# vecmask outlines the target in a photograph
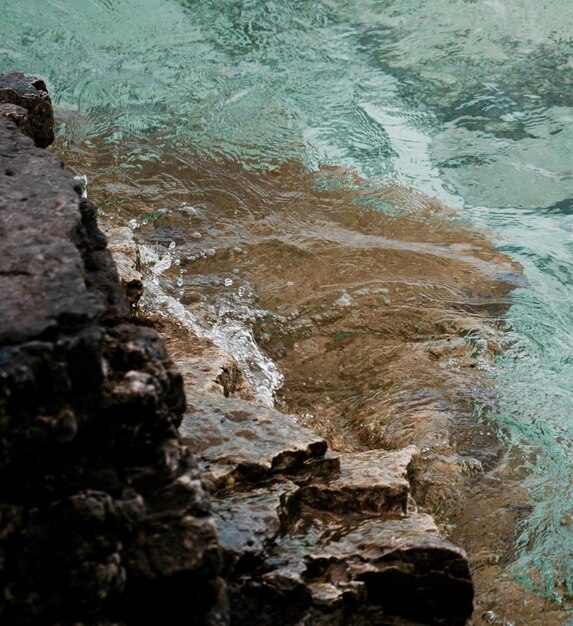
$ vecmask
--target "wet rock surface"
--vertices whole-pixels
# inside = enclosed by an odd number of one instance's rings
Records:
[[[185,407],[182,379],[168,357],[163,343],[156,331],[126,322],[129,310],[105,239],[97,227],[95,206],[83,198],[73,178],[62,169],[60,159],[35,146],[19,122],[26,117],[38,146],[47,144],[51,130],[51,109],[42,82],[15,74],[0,80],[0,98],[5,114],[0,117],[0,376],[0,621],[5,626],[173,624],[185,613],[189,624],[222,624],[228,621],[224,584],[220,578],[221,556],[209,499],[193,458],[176,433]]]
[[[373,513],[385,514],[390,513],[407,514],[410,491],[410,484],[407,478],[407,472],[417,451],[414,445],[401,450],[390,452],[375,450],[367,452],[340,455],[340,474],[322,481],[316,481],[306,487],[303,496],[306,503],[325,510],[368,514]]]
[[[184,441],[198,456],[200,465],[208,485],[216,489],[231,486],[237,482],[256,481],[277,473],[291,473],[301,469],[306,461],[319,457],[326,452],[327,443],[312,431],[299,426],[294,417],[252,402],[206,394],[201,397],[188,396],[189,411],[180,428]]]
[[[418,511],[412,496],[409,477],[419,453],[415,445],[393,451],[376,450],[336,455],[328,451],[325,441],[299,423],[297,418],[249,401],[205,393],[198,397],[191,370],[185,384],[189,408],[180,428],[185,442],[196,453],[213,495],[213,502],[224,558],[224,575],[228,582],[233,624],[386,625],[465,624],[472,611],[473,589],[467,558],[463,551],[440,537],[432,517]]]
[[[108,248],[113,257],[124,293],[132,309],[132,313],[135,314],[139,300],[143,293],[143,276],[140,267],[140,260],[137,245],[134,239],[132,230],[127,227],[111,227],[108,225],[99,225],[102,231],[106,237],[108,242]]]

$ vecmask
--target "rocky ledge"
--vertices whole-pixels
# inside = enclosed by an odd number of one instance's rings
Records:
[[[431,516],[418,510],[410,492],[417,454],[415,446],[389,451],[378,450],[334,455],[324,439],[298,423],[297,418],[257,404],[247,382],[232,358],[166,320],[155,323],[160,332],[129,322],[141,287],[133,245],[124,231],[115,242],[122,282],[96,222],[96,210],[62,167],[58,158],[38,148],[23,132],[45,145],[33,129],[47,122],[34,121],[47,97],[40,81],[17,75],[0,80],[0,164],[0,291],[0,534],[0,623],[9,625],[204,624],[271,625],[464,625],[472,611],[473,587],[464,551],[441,538]],[[15,81],[26,96],[13,96]],[[162,335],[176,365],[168,359]]]
[[[186,405],[181,376],[168,359],[163,342],[155,331],[127,322],[129,312],[106,241],[96,225],[96,208],[81,196],[81,189],[63,169],[59,158],[39,148],[23,131],[44,145],[51,116],[42,82],[12,74],[0,81],[0,152],[0,446],[0,621],[5,626],[39,625],[174,624],[185,614],[187,624],[227,624],[219,545],[207,493],[198,476],[196,463],[176,432]]]
[[[210,490],[224,562],[223,574],[228,585],[233,624],[383,625],[410,626],[425,624],[464,625],[472,611],[473,589],[466,555],[462,550],[441,538],[432,517],[417,510],[410,483],[418,455],[416,446],[391,451],[377,450],[336,455],[329,450],[326,441],[297,422],[298,418],[252,402],[244,378],[227,375],[237,366],[230,357],[213,358],[213,347],[205,347],[206,360],[193,356],[195,371],[202,371],[202,381],[212,381],[209,391],[191,375],[184,377],[188,408],[180,428],[184,441],[196,454],[202,475]],[[179,368],[189,371],[184,348],[195,339],[168,325],[162,331]]]

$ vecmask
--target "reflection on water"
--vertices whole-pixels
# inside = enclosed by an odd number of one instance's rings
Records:
[[[44,74],[55,95],[62,122],[61,146],[69,158],[97,167],[96,151],[105,144],[107,153],[100,169],[86,172],[91,178],[114,180],[104,187],[111,215],[113,198],[122,198],[121,217],[148,223],[140,230],[152,243],[168,248],[171,240],[191,258],[165,272],[178,290],[215,298],[224,286],[231,292],[256,282],[260,309],[273,308],[288,295],[300,312],[284,325],[286,353],[281,355],[273,321],[256,322],[258,337],[293,376],[289,403],[311,397],[299,389],[304,368],[290,359],[289,346],[306,341],[300,320],[322,306],[344,312],[351,328],[328,319],[318,325],[334,333],[317,351],[351,360],[358,354],[379,354],[374,332],[388,333],[381,311],[393,310],[392,275],[402,276],[413,307],[455,309],[471,315],[503,315],[509,334],[508,350],[495,361],[495,398],[484,403],[484,412],[496,421],[524,466],[520,479],[535,505],[529,515],[519,515],[517,543],[512,553],[513,573],[542,595],[558,600],[573,593],[570,448],[573,442],[573,298],[573,207],[572,202],[573,146],[573,13],[565,0],[430,0],[423,2],[380,0],[251,0],[239,3],[201,0],[79,0],[73,3],[4,1],[1,25],[0,67]],[[276,174],[286,189],[270,210],[259,185],[228,164],[241,164],[248,170],[277,167],[298,160],[301,174]],[[499,257],[467,232],[456,240],[467,221],[484,230],[498,249],[522,267],[526,281],[515,283],[513,268],[505,277],[491,273]],[[305,190],[354,190],[354,196],[330,204],[317,191],[311,203],[302,204],[296,182],[305,170],[319,172]],[[422,194],[464,211],[440,222]],[[367,358],[351,397],[372,394]],[[213,175],[185,176],[191,153],[198,162],[213,164]],[[389,180],[422,193],[403,195],[382,182]],[[247,255],[235,251],[246,240],[252,248]],[[238,181],[250,200],[241,204]],[[444,280],[451,266],[458,283]],[[510,284],[512,307],[504,312]],[[402,362],[404,368],[416,368],[415,359]],[[375,221],[386,215],[382,234]],[[503,291],[499,309],[490,309]],[[324,362],[330,377],[335,366]]]

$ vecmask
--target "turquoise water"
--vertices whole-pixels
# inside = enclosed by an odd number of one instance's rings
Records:
[[[573,402],[573,11],[566,0],[401,0],[281,0],[232,2],[224,0],[4,0],[0,25],[0,71],[16,69],[45,76],[55,99],[64,134],[119,143],[153,137],[164,147],[183,145],[190,137],[196,151],[208,157],[224,156],[254,168],[296,157],[312,169],[323,163],[352,167],[373,184],[389,178],[422,191],[464,211],[471,223],[487,230],[497,247],[523,265],[527,285],[512,291],[513,304],[506,317],[511,347],[497,362],[498,402],[494,417],[506,429],[509,441],[530,453],[531,473],[527,486],[536,505],[519,537],[515,574],[542,593],[558,599],[573,592],[573,491],[572,486]]]

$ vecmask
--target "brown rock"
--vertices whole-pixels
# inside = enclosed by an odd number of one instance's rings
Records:
[[[189,408],[180,429],[186,444],[197,454],[206,482],[214,488],[229,486],[239,481],[255,482],[279,472],[291,473],[299,469],[307,460],[322,456],[326,451],[327,445],[324,440],[309,430],[298,425],[294,416],[282,414],[274,409],[248,401],[221,397],[214,394],[206,394],[201,397],[187,397]]]
[[[160,325],[160,331],[165,338],[173,359],[184,377],[186,393],[196,396],[206,393],[213,393],[228,397],[234,397],[251,400],[255,397],[253,390],[236,361],[230,354],[213,344],[210,340],[198,337],[176,324],[162,321]]]
[[[410,484],[407,478],[407,471],[417,451],[414,445],[401,450],[390,452],[375,450],[366,452],[340,455],[340,474],[322,482],[318,481],[305,486],[303,490],[303,500],[309,505],[328,510],[344,513],[376,513],[381,514],[406,513],[410,494]]]

